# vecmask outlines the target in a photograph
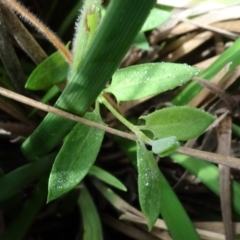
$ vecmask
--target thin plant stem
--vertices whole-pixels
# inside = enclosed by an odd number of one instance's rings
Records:
[[[128,128],[137,136],[138,140],[140,140],[146,143],[151,144],[151,142],[152,140],[147,137],[139,128],[131,123],[125,118],[116,110],[115,109],[107,100],[104,96],[105,95],[100,95],[98,99],[101,103],[103,103],[114,116],[122,123]]]
[[[21,4],[14,0],[0,0],[0,2],[22,17],[25,21],[29,23],[34,27],[48,39],[63,55],[68,62],[72,64],[72,56],[71,52],[70,52],[56,35],[48,28],[37,18],[32,14]]]
[[[40,109],[46,112],[50,112],[52,113],[77,122],[80,122],[87,125],[110,133],[131,140],[135,141],[138,139],[135,135],[119,131],[115,129],[90,121],[69,113],[42,103],[21,95],[9,90],[0,87],[0,95],[4,96],[6,97]],[[184,147],[180,147],[176,152],[189,156],[200,159],[210,162],[223,165],[228,166],[232,168],[240,169],[240,159],[234,157],[228,156],[224,156],[219,154],[188,148]],[[144,143],[148,144],[147,142]]]

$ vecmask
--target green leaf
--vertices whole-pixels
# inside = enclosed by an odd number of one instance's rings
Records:
[[[195,108],[187,107],[171,107],[158,110],[146,116],[139,117],[146,121],[146,125],[141,127],[142,130],[148,130],[152,132],[154,136],[154,139],[163,138],[171,136],[175,136],[179,140],[188,140],[197,137],[203,133],[209,125],[213,122],[215,118],[211,115],[201,110]]]
[[[145,50],[149,50],[149,46],[150,47],[147,39],[144,33],[143,32],[139,32],[134,41],[132,45],[138,48]]]
[[[160,195],[161,199],[161,215],[166,223],[168,228],[171,235],[174,240],[181,240],[185,239],[198,240],[200,239],[195,229],[184,208],[175,193],[166,179],[159,169],[161,180],[161,188],[162,190]],[[119,137],[118,142],[125,153],[134,164],[135,166],[136,156],[135,152],[136,144],[129,140],[124,139],[124,141],[119,141]],[[103,191],[101,191],[108,200],[113,204],[117,202],[119,206],[119,202],[113,194],[107,189],[104,194]],[[203,162],[202,160],[198,162]],[[127,144],[125,143],[127,140]]]
[[[106,183],[114,187],[123,191],[127,191],[126,187],[114,176],[108,172],[96,166],[92,166],[89,171],[89,174],[94,176]]]
[[[105,91],[113,94],[116,98],[118,102],[123,101],[135,100],[164,92],[165,91],[172,89],[185,83],[198,74],[198,69],[194,67],[189,66],[185,64],[165,63],[147,63],[126,68],[118,70],[113,76],[111,85]]]
[[[100,148],[104,134],[103,130],[100,130],[78,123],[73,129],[68,136],[61,149],[53,165],[49,180],[49,185],[48,202],[57,198],[66,193],[75,187],[86,175],[93,164],[96,158]],[[103,124],[101,118],[97,112],[85,114],[85,118],[89,120],[97,122]]]
[[[143,32],[151,30],[159,26],[165,22],[171,17],[171,13],[167,11],[159,9],[160,8],[153,8],[150,13],[148,17],[145,22],[140,31]]]
[[[65,60],[62,55],[59,51],[57,51],[47,58],[42,62],[38,65],[29,77],[26,83],[25,88],[32,90],[41,90],[46,89],[66,79],[67,77],[69,65],[68,64]]]
[[[137,148],[138,182],[138,188],[140,205],[143,213],[147,219],[147,223],[149,230],[151,230],[159,215],[160,214],[162,189],[161,184],[161,178],[158,166],[154,157],[152,153],[147,150],[143,142],[137,142]]]
[[[101,223],[96,207],[90,194],[86,187],[85,186],[81,189],[81,193],[78,202],[79,205],[81,210],[83,224],[84,232],[83,236],[83,240],[102,240],[103,238]]]
[[[167,156],[178,148],[180,145],[175,136],[171,136],[169,137],[160,139],[152,141],[151,142],[152,148],[152,152],[160,156],[161,157]]]

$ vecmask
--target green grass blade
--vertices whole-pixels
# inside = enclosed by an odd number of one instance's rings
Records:
[[[198,76],[200,77],[209,80],[210,80],[222,69],[228,64],[231,63],[229,70],[227,74],[228,74],[234,70],[240,63],[239,53],[240,45],[240,39],[239,39],[235,41],[233,45],[223,52],[219,58],[204,71]],[[172,101],[173,104],[178,105],[185,105],[195,96],[199,93],[202,88],[202,86],[201,86],[195,82],[192,82],[186,86]]]
[[[200,179],[202,183],[206,185],[209,189],[217,195],[219,196],[219,171],[216,165],[203,161],[199,159],[195,159],[190,157],[175,153],[170,156],[174,159],[174,160]],[[239,203],[240,195],[240,184],[235,181],[232,181],[232,202],[234,210],[240,215],[240,201]]]
[[[101,223],[100,219],[99,218],[97,210],[90,194],[85,186],[81,189],[81,193],[78,202],[81,212],[82,215],[84,232],[83,236],[83,240],[102,240],[103,238]]]
[[[162,207],[161,214],[165,222],[168,227],[170,233],[174,240],[180,240],[187,239],[196,240],[200,240],[200,238],[197,233],[193,225],[185,211],[185,210],[171,187],[167,181],[164,176],[160,170],[161,178],[161,183],[163,191],[162,192]]]
[[[99,27],[87,52],[86,57],[82,63],[78,71],[70,81],[55,106],[68,111],[82,116],[89,109],[117,68],[121,60],[133,41],[135,37],[145,20],[150,10],[154,4],[156,0],[115,0],[110,3],[105,16]],[[34,160],[44,155],[54,148],[66,135],[76,123],[48,113],[48,115],[36,130],[22,145],[22,151],[29,160]]]
[[[34,181],[38,180],[40,177],[50,172],[54,158],[55,158],[56,154],[55,153],[38,160],[32,163],[27,164],[21,167],[20,167],[13,171],[0,177],[0,202],[7,199],[20,191],[21,191],[21,189]]]
[[[47,179],[44,179],[40,180],[37,186],[29,199],[24,203],[22,208],[18,214],[15,218],[10,224],[7,228],[1,240],[22,240],[24,236],[35,219],[36,216],[39,211],[45,203],[46,199],[47,191]]]
[[[127,191],[126,187],[114,176],[108,172],[96,166],[92,166],[89,171],[89,174],[96,177],[97,178],[110,185],[118,189],[123,191]]]

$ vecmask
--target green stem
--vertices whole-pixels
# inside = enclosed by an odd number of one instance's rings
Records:
[[[147,137],[139,128],[140,127],[136,126],[129,122],[129,121],[116,111],[103,95],[100,95],[98,98],[99,102],[100,102],[105,105],[112,114],[122,123],[129,129],[137,136],[137,139],[150,144],[152,140]]]

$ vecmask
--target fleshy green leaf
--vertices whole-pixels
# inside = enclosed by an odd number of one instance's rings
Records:
[[[175,136],[171,136],[169,137],[160,139],[156,140],[155,140],[151,142],[152,148],[153,153],[154,153],[160,156],[161,157],[167,156],[168,155],[177,149],[180,145]]]
[[[59,51],[57,51],[50,56],[37,66],[36,68],[29,77],[26,83],[25,88],[32,90],[41,90],[46,89],[66,79],[67,77],[69,65],[68,64],[65,60],[62,55]]]
[[[147,130],[151,131],[154,135],[154,139],[167,137],[171,136],[175,136],[179,140],[188,140],[197,137],[203,133],[209,125],[213,122],[215,118],[211,115],[201,110],[195,108],[187,107],[171,107],[158,110],[146,116],[139,117],[146,121],[146,125],[141,127],[142,130]]]
[[[111,86],[105,90],[111,93],[116,97],[118,102],[123,101],[135,100],[164,92],[165,91],[172,89],[185,83],[198,74],[198,69],[194,67],[189,66],[185,64],[165,63],[147,63],[126,68],[118,70],[113,76]]]
[[[171,14],[170,12],[163,10],[162,10],[158,8],[153,8],[150,13],[144,24],[141,29],[141,33],[142,32],[148,31],[155,28],[159,26],[165,22],[170,18]]]
[[[147,223],[149,230],[152,228],[158,217],[160,213],[161,203],[161,198],[160,200],[161,192],[161,178],[157,163],[152,153],[147,150],[145,146],[142,142],[137,142],[137,152],[138,178],[138,188],[140,205],[143,213],[147,219]]]
[[[104,132],[100,130],[78,123],[73,129],[68,136],[61,149],[53,165],[49,180],[49,186],[48,201],[53,200],[74,188],[85,176],[88,172],[90,168],[93,164],[96,158],[100,148],[104,134]],[[102,124],[101,116],[96,112],[85,114],[85,118]]]
[[[84,232],[83,236],[83,240],[101,240],[103,239],[101,223],[96,207],[94,203],[90,194],[85,186],[84,186],[81,191],[80,197],[79,198],[78,203],[80,207],[82,216]]]
[[[110,185],[123,191],[127,191],[126,187],[114,176],[108,172],[96,166],[92,166],[89,171],[89,174],[94,176],[106,183]]]

